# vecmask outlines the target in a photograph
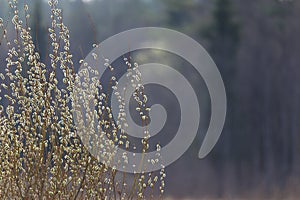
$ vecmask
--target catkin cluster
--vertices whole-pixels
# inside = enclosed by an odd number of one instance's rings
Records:
[[[108,100],[108,94],[102,90],[102,83],[97,79],[98,71],[82,60],[78,63],[87,67],[75,74],[73,59],[70,50],[70,34],[67,26],[63,23],[62,10],[58,8],[58,0],[48,0],[51,12],[50,16],[48,57],[49,65],[42,62],[38,51],[33,41],[31,28],[28,24],[30,14],[29,7],[25,4],[22,13],[18,10],[18,0],[9,0],[8,4],[13,15],[7,22],[0,18],[1,40],[1,51],[7,51],[5,71],[0,74],[0,159],[0,199],[154,199],[161,198],[164,191],[164,179],[166,175],[164,168],[158,172],[129,174],[125,172],[117,171],[115,167],[109,167],[110,160],[115,160],[115,146],[121,146],[125,149],[129,149],[131,145],[127,137],[126,130],[127,126],[123,94],[124,90],[119,90],[116,78],[112,75],[109,85],[117,97],[119,104],[118,120],[114,120]],[[146,107],[147,98],[143,91],[143,86],[140,82],[141,76],[136,63],[132,65],[126,57],[123,62],[128,68],[128,78],[135,89],[134,98],[138,103],[137,109],[143,122],[147,121],[147,114],[151,109]],[[83,145],[83,140],[90,140],[90,136],[95,137],[96,146],[101,158],[96,158],[90,154],[91,149]],[[145,128],[145,136],[142,140],[142,152],[147,152],[149,135],[147,128]],[[102,64],[113,74],[115,70],[108,61]],[[126,153],[119,160],[126,163]],[[79,137],[79,133],[90,133],[85,137]],[[10,34],[7,27],[11,24],[13,28]],[[95,60],[102,55],[93,54]],[[149,162],[159,162],[158,158]],[[101,130],[101,134],[96,133],[95,130]],[[74,124],[75,115],[78,123]],[[94,110],[90,110],[92,102]],[[161,147],[157,145],[157,152]],[[81,112],[83,107],[86,112]],[[82,86],[77,88],[78,83]]]

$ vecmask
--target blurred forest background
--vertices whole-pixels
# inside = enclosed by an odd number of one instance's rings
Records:
[[[92,48],[92,44],[100,42],[112,35],[133,28],[148,26],[154,26],[170,28],[184,33],[192,37],[205,47],[216,63],[222,75],[228,95],[228,112],[225,127],[220,139],[212,152],[203,160],[196,159],[201,142],[196,140],[183,157],[167,168],[166,191],[166,196],[180,199],[189,197],[197,199],[208,197],[230,199],[234,198],[257,199],[297,199],[300,195],[300,85],[300,1],[296,0],[142,0],[65,0],[60,2],[63,9],[64,19],[70,30],[72,51],[76,60],[84,58]],[[47,31],[49,24],[49,8],[46,1],[38,0],[30,0],[26,2],[31,5],[31,24],[36,43],[42,55],[42,59],[46,59],[47,49]],[[10,15],[6,0],[0,0],[0,17],[6,18]],[[1,71],[4,70],[6,52],[1,49],[0,56]]]

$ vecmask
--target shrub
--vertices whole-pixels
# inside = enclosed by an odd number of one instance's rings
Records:
[[[74,87],[76,80],[83,78],[75,73],[73,59],[70,50],[70,38],[68,29],[63,22],[62,13],[57,0],[49,0],[51,11],[51,25],[49,29],[49,54],[50,64],[44,63],[40,60],[40,55],[33,41],[28,21],[30,17],[28,6],[24,4],[24,17],[19,13],[17,0],[8,0],[9,6],[13,15],[11,20],[13,27],[13,32],[9,32],[5,21],[0,18],[0,26],[3,32],[1,43],[1,49],[8,48],[5,73],[0,75],[2,81],[0,88],[1,95],[0,116],[0,156],[1,160],[0,189],[0,199],[138,199],[161,197],[164,190],[164,181],[165,173],[163,168],[160,172],[133,174],[118,171],[114,168],[110,168],[106,163],[100,163],[97,158],[93,157],[83,144],[81,139],[78,135],[78,126],[75,126],[73,112],[79,111],[74,108],[74,102],[77,98],[74,94]],[[101,91],[101,83],[96,80],[95,85],[97,92],[95,105],[98,109],[96,115],[100,125],[108,139],[108,143],[118,145],[128,149],[129,144],[124,127],[126,119],[115,122],[110,116],[111,112],[105,93]],[[109,84],[112,88],[117,89],[117,83],[113,75]],[[113,151],[109,150],[110,144],[104,147],[109,158],[114,156]],[[143,140],[143,153],[148,149],[147,136]],[[104,62],[104,65],[113,71],[112,65]],[[61,78],[57,75],[59,72],[63,74]],[[127,61],[128,69],[132,65]],[[89,113],[80,113],[86,117]],[[85,132],[91,127],[84,127]],[[143,103],[142,109],[147,109]],[[83,71],[77,73],[85,75]],[[133,70],[138,70],[137,65]],[[82,95],[87,91],[81,91]],[[136,94],[140,93],[137,88]]]

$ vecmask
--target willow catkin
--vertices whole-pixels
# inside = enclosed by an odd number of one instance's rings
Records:
[[[108,161],[113,159],[115,155],[114,148],[116,144],[126,149],[130,148],[130,143],[126,134],[127,127],[123,91],[118,88],[118,82],[114,76],[109,80],[119,103],[119,110],[116,122],[112,116],[112,111],[107,100],[108,95],[103,92],[101,82],[95,78],[99,73],[94,66],[88,67],[89,64],[80,59],[79,63],[87,67],[75,74],[72,54],[70,52],[70,33],[67,26],[63,22],[62,11],[58,6],[58,0],[49,0],[51,25],[48,30],[51,48],[49,48],[50,67],[42,62],[38,51],[33,41],[30,27],[22,21],[22,17],[18,9],[18,0],[8,0],[8,4],[13,14],[11,21],[15,32],[14,37],[11,41],[7,40],[7,30],[4,24],[4,20],[0,18],[0,28],[3,32],[3,37],[7,50],[5,73],[0,73],[0,87],[1,97],[8,103],[0,106],[0,168],[0,199],[7,199],[146,199],[150,191],[150,197],[159,196],[164,192],[164,182],[165,174],[164,167],[160,172],[144,173],[132,175],[117,171],[115,167],[110,168],[107,164],[101,163],[87,151],[78,135],[78,131],[88,131],[93,133],[93,128],[74,124],[73,112],[95,125],[94,116],[98,121],[97,128],[103,130],[103,134],[95,135],[99,141],[103,135],[107,136],[104,143],[99,144],[102,157]],[[145,114],[151,110],[146,105],[147,97],[143,92],[143,86],[141,82],[141,75],[135,62],[134,67],[126,58],[125,65],[127,65],[132,87],[136,88],[136,99],[139,105],[137,109],[142,112],[141,120],[148,120]],[[146,130],[145,137],[141,141],[143,145],[143,153],[149,148],[148,140],[149,134]],[[87,109],[87,113],[82,113],[75,105],[74,101],[79,101]],[[30,16],[30,8],[25,3],[24,10],[26,23]],[[103,67],[107,67],[113,74],[114,69],[106,58]],[[57,74],[59,70],[63,73],[62,82],[63,86],[60,86]],[[96,111],[88,110],[90,100],[95,104]],[[127,155],[123,154],[119,162],[128,163]],[[82,85],[82,88],[74,88],[76,82]],[[94,95],[90,95],[88,91],[96,91],[96,100]],[[99,55],[93,54],[93,59],[99,59]],[[73,91],[77,89],[79,96],[75,96]],[[159,162],[158,158],[149,162]],[[158,194],[154,193],[157,184]],[[157,145],[158,155],[161,147]]]

